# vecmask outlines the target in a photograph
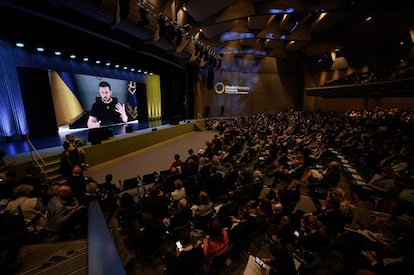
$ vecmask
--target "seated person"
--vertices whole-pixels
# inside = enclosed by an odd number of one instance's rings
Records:
[[[81,198],[84,195],[86,187],[86,180],[83,174],[83,172],[81,166],[77,165],[75,165],[72,170],[71,174],[67,180],[67,185],[69,185],[70,186],[72,191],[72,195],[77,198]]]
[[[304,248],[312,252],[320,253],[323,252],[323,247],[328,244],[328,233],[325,226],[323,224],[318,218],[314,216],[307,212],[302,219],[302,229],[305,233],[300,241],[300,245]]]
[[[171,165],[170,167],[174,167],[179,169],[180,171],[181,169],[181,168],[183,165],[183,163],[179,154],[174,154],[174,160]]]
[[[272,245],[268,247],[271,254],[269,257],[262,258],[262,261],[267,264],[271,267],[269,274],[272,275],[294,275],[298,274],[296,270],[294,260],[291,254],[286,246],[280,242],[276,241]]]
[[[273,178],[272,187],[276,187],[276,185],[280,182],[287,182],[288,180],[288,174],[289,170],[284,165],[281,159],[277,159],[279,160],[275,161],[267,175],[267,177]]]
[[[176,246],[175,255],[166,255],[165,259],[167,267],[167,275],[195,274],[204,267],[205,261],[205,257],[203,249],[200,245],[193,246],[191,239],[190,229],[182,229],[178,234],[178,241],[180,241],[182,248],[180,249]]]
[[[176,179],[174,183],[175,187],[175,191],[171,192],[170,198],[173,203],[173,207],[175,202],[176,203],[181,199],[185,198],[186,194],[186,191],[182,180],[180,179]]]
[[[42,199],[44,199],[44,194],[46,185],[44,181],[44,178],[39,174],[39,170],[38,168],[33,166],[34,165],[30,165],[25,168],[24,169],[24,174],[19,180],[20,184],[28,184],[33,186],[34,188],[32,192],[32,195],[38,197]]]
[[[105,182],[103,183],[98,184],[97,196],[99,200],[100,205],[105,216],[107,218],[113,214],[117,207],[117,195],[120,191],[118,187],[112,182],[113,180],[113,176],[112,174],[108,174],[106,175],[105,176]]]
[[[290,181],[288,185],[279,190],[278,194],[280,199],[280,202],[282,206],[284,216],[285,215],[290,215],[294,210],[297,204],[300,200],[300,183],[296,180],[294,179]]]
[[[177,228],[184,226],[192,221],[193,217],[192,216],[192,211],[187,200],[183,198],[179,201],[178,205],[178,209],[171,214],[173,215],[169,218],[165,218],[164,220],[164,224],[168,226],[168,227],[172,229]]]
[[[13,214],[4,213],[0,213],[0,253],[1,257],[0,264],[0,274],[16,274],[16,260],[18,259],[19,253],[24,244],[27,237],[27,230],[25,225],[22,221],[20,217]]]
[[[256,217],[256,221],[255,225],[258,231],[263,232],[264,232],[269,225],[273,221],[274,215],[271,202],[268,198],[260,198],[262,199],[258,200],[258,204],[256,208],[254,210]]]
[[[83,205],[71,205],[72,199],[71,189],[68,185],[64,185],[59,187],[55,196],[51,198],[47,206],[46,230],[59,238],[65,239],[68,238],[71,233],[74,233],[75,226],[81,224],[81,210],[86,207]]]
[[[66,150],[62,152],[60,162],[60,171],[64,177],[66,179],[67,179],[71,176],[74,165],[72,162],[69,151],[66,151]]]
[[[151,213],[156,221],[161,220],[168,215],[168,210],[169,200],[168,198],[161,189],[156,187],[157,186],[151,186],[147,195],[142,198],[141,203],[142,209],[144,212]]]
[[[309,169],[306,174],[301,178],[305,182],[318,182],[323,183],[327,186],[330,186],[335,187],[338,183],[340,179],[340,175],[339,164],[337,161],[329,161],[326,167],[327,168],[318,168],[320,169],[313,168]]]
[[[85,166],[85,155],[84,151],[81,147],[87,144],[83,141],[77,138],[71,134],[67,134],[65,140],[63,144],[63,147],[65,151],[69,152],[69,157],[72,164],[73,165],[80,165]]]
[[[181,177],[179,171],[176,167],[170,167],[169,169],[169,173],[164,175],[166,176],[165,177],[163,181],[162,187],[165,192],[173,192],[175,189],[175,182],[177,179],[181,179]]]
[[[395,180],[396,176],[394,170],[389,167],[383,167],[380,174],[374,174],[370,181],[364,185],[353,185],[351,189],[353,193],[355,203],[359,202],[359,200],[367,201],[371,201],[373,197],[379,197],[383,199],[391,199],[392,191],[396,188],[396,184]]]
[[[182,166],[181,176],[186,182],[186,180],[190,180],[196,177],[198,172],[198,163],[193,160],[194,159],[189,159],[187,163]]]
[[[7,212],[14,213],[18,213],[17,207],[21,205],[21,208],[26,226],[28,226],[28,231],[34,231],[42,229],[45,227],[45,215],[46,210],[42,203],[40,199],[36,197],[30,197],[33,190],[32,185],[22,184],[13,189],[13,193],[16,199],[9,201],[5,210]]]
[[[328,237],[333,238],[343,233],[346,222],[345,218],[340,208],[340,202],[338,198],[333,196],[326,199],[323,205],[319,211],[315,214],[320,222],[325,226]]]
[[[193,206],[192,208],[194,217],[198,217],[212,210],[213,210],[213,202],[210,201],[210,197],[208,193],[204,191],[201,191],[199,194],[199,205],[197,206]]]
[[[123,234],[131,234],[136,231],[139,227],[140,219],[140,207],[135,201],[133,197],[130,193],[125,192],[121,196],[119,200],[119,206],[118,210],[116,214],[116,218],[121,229]]]
[[[339,206],[346,223],[350,224],[353,220],[353,210],[350,201],[346,198],[346,194],[344,190],[341,188],[338,187],[331,189],[330,196],[337,198],[339,200],[340,206]]]
[[[232,220],[232,225],[229,234],[230,241],[234,244],[234,251],[239,252],[243,250],[247,251],[249,244],[249,237],[254,231],[255,227],[255,223],[254,219],[250,214],[249,208],[246,206],[241,206],[238,217],[230,216],[231,222]]]
[[[13,191],[20,183],[18,179],[17,178],[17,171],[14,169],[8,169],[8,170],[5,174],[5,179],[0,185],[0,198],[3,199],[9,199],[13,198]]]
[[[336,161],[330,161],[327,165],[326,169],[309,169],[306,175],[302,179],[302,181],[306,182],[311,196],[313,200],[320,199],[324,199],[327,195],[329,189],[338,185],[340,178],[340,174],[339,163]]]
[[[198,246],[202,242],[202,245],[207,264],[206,270],[209,271],[210,269],[210,263],[214,255],[221,253],[227,250],[229,246],[230,242],[228,233],[227,229],[223,228],[218,218],[214,218],[211,223],[208,233],[203,239],[203,241],[199,241],[197,242]]]
[[[163,241],[163,237],[164,231],[162,227],[155,221],[153,215],[148,212],[142,215],[141,224],[140,228],[133,233],[134,234],[129,238],[130,242],[127,246],[132,250],[138,255],[145,257],[153,254],[161,245]]]

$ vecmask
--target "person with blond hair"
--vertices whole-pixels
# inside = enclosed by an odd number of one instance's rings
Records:
[[[180,179],[176,179],[174,183],[175,187],[175,190],[172,192],[171,193],[170,198],[172,202],[178,202],[180,199],[185,198],[186,194],[186,191],[182,180]]]
[[[339,207],[345,219],[346,223],[351,223],[353,220],[353,213],[352,206],[350,202],[346,197],[346,191],[339,187],[336,187],[331,190],[330,195],[331,196],[336,198],[339,202]]]
[[[45,227],[45,218],[46,210],[42,202],[39,198],[30,196],[34,188],[30,185],[26,184],[22,184],[13,189],[13,194],[16,198],[16,199],[9,201],[5,210],[7,212],[18,214],[18,208],[20,205],[23,216],[25,223],[28,227],[27,226],[28,231],[33,231],[41,229]]]

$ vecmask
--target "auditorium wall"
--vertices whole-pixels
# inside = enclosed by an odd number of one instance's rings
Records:
[[[208,90],[208,73],[201,69],[195,89],[195,108],[199,116],[203,116],[206,106],[210,106],[210,116],[220,116],[222,106],[224,106],[224,116],[237,116],[262,112],[277,111],[281,111],[292,108],[298,107],[297,98],[303,93],[303,85],[298,79],[297,73],[293,72],[284,62],[278,62],[274,57],[265,57],[259,60],[247,57],[243,59],[233,57],[226,57],[221,68],[214,71],[213,88]],[[226,85],[236,86],[242,89],[248,87],[248,93],[242,94],[228,93],[220,88],[219,83]]]

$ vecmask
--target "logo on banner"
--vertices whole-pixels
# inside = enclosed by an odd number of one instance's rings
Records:
[[[229,94],[248,94],[250,89],[251,88],[246,86],[230,85],[226,85],[222,82],[217,82],[215,86],[215,92],[218,94],[224,94],[222,93]]]

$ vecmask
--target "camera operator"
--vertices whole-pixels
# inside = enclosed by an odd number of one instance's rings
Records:
[[[84,150],[80,147],[85,146],[86,142],[80,139],[75,138],[72,134],[66,134],[66,139],[63,144],[63,147],[65,151],[69,152],[70,156],[69,157],[72,165],[79,165],[85,169],[87,165],[85,161],[85,155]]]

